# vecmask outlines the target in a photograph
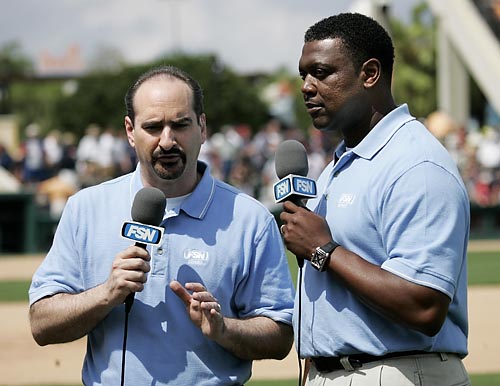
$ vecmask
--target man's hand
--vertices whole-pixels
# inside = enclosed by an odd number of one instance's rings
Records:
[[[179,282],[174,280],[170,283],[170,287],[177,296],[182,300],[186,307],[187,312],[192,322],[201,330],[204,335],[210,339],[215,340],[219,339],[222,335],[224,331],[224,318],[221,312],[221,307],[216,298],[200,283],[186,283],[184,287]]]
[[[112,264],[110,276],[104,285],[108,292],[110,301],[115,306],[121,304],[129,294],[142,291],[147,278],[147,274],[150,270],[150,256],[147,250],[136,246],[131,246],[117,254]]]
[[[291,202],[286,201],[283,207],[284,211],[280,214],[280,218],[284,224],[281,229],[287,249],[300,258],[310,260],[313,253],[318,246],[322,246],[332,240],[329,228],[324,218],[304,208],[298,206]]]

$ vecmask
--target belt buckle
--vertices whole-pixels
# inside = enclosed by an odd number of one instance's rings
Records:
[[[362,363],[358,360],[354,359],[352,359],[348,356],[341,356],[339,360],[344,370],[351,372],[356,370],[358,368],[362,367]]]

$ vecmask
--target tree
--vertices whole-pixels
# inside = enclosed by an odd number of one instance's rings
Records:
[[[411,113],[417,117],[425,117],[437,109],[436,80],[436,63],[435,24],[429,9],[423,1],[414,8],[412,15],[411,23],[407,25],[396,19],[390,17],[390,29],[394,43],[396,56],[394,72],[393,92],[397,103],[408,102]]]
[[[138,77],[142,73],[152,67],[163,65],[174,65],[188,72],[199,81],[204,90],[205,100],[205,109],[212,132],[218,131],[221,126],[228,124],[248,123],[255,128],[260,126],[267,118],[267,106],[260,100],[256,87],[246,78],[238,75],[220,63],[214,55],[195,56],[175,55],[162,58],[148,64],[124,67],[120,72],[94,72],[79,79],[77,91],[71,95],[62,97],[57,104],[57,126],[72,131],[81,136],[88,123],[95,123],[103,127],[107,126],[122,127],[125,114],[124,97],[128,88]]]
[[[0,114],[6,114],[11,112],[10,85],[13,80],[30,76],[33,72],[33,63],[22,51],[20,46],[17,42],[13,41],[7,43],[0,48]]]

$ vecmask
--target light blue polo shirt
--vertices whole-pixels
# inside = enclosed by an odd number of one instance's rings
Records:
[[[391,352],[418,350],[437,352],[453,352],[465,356],[467,352],[467,264],[466,257],[470,220],[468,196],[456,166],[446,150],[421,123],[409,114],[407,106],[402,105],[383,118],[356,147],[346,152],[342,142],[336,152],[340,159],[328,165],[318,180],[318,198],[309,201],[308,207],[326,218],[335,241],[370,262],[408,281],[435,289],[447,295],[451,300],[449,311],[441,331],[433,338],[390,321],[365,305],[330,273],[317,271],[308,264],[304,266],[301,345],[301,356],[335,356],[359,353],[382,355]],[[294,324],[297,339],[298,309],[296,301]]]
[[[235,318],[265,317],[291,325],[294,291],[280,234],[273,216],[259,202],[211,176],[207,165],[198,163],[203,176],[195,190],[182,203],[179,209],[168,212],[161,225],[166,229],[159,247],[148,248],[152,257],[151,268],[144,290],[137,294],[130,314],[126,361],[126,385],[226,385],[243,384],[251,375],[251,361],[238,359],[214,342],[204,337],[199,329],[188,318],[184,304],[168,287],[173,278],[181,282],[201,282],[217,299],[225,316]],[[136,192],[142,188],[139,167],[135,172],[79,192],[68,201],[57,230],[53,245],[43,263],[34,275],[29,293],[31,304],[43,297],[62,292],[79,293],[102,283],[108,278],[115,255],[130,245],[131,241],[119,237],[123,221],[130,221],[130,210]],[[118,385],[120,380],[124,317],[124,306],[118,306],[88,334],[88,346],[82,372],[83,382],[87,385]]]

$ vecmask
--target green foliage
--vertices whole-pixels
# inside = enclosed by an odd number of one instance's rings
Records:
[[[50,129],[57,128],[58,122],[58,116],[57,103],[60,99],[62,95],[62,91],[63,81],[52,81],[46,82],[44,81],[34,82],[27,80],[13,83],[10,90],[12,99],[12,110],[18,112],[18,122],[21,129],[34,122],[38,123],[43,128],[47,128],[42,132],[46,133]]]
[[[79,136],[83,135],[86,127],[92,123],[105,127],[110,126],[119,128],[123,126],[124,117],[125,115],[124,96],[129,85],[135,80],[136,74],[132,69],[126,69],[121,73],[117,74],[111,73],[94,73],[83,77],[78,80],[78,87],[75,93],[68,96],[63,96],[56,102],[56,109],[57,113],[55,119],[57,127],[71,131]]]
[[[255,133],[269,117],[268,107],[259,95],[264,87],[275,80],[286,79],[293,87],[295,116],[297,127],[305,130],[312,124],[305,109],[300,89],[302,82],[296,73],[290,74],[284,70],[257,76],[246,76],[235,73],[232,69],[220,62],[215,55],[195,55],[175,54],[160,58],[152,62],[133,66],[124,64],[118,52],[111,52],[109,47],[97,58],[92,72],[72,81],[78,86],[71,92],[65,92],[66,79],[29,79],[34,66],[15,42],[0,48],[0,88],[4,79],[8,79],[12,86],[12,112],[18,115],[21,128],[34,120],[40,124],[44,133],[52,129],[66,130],[81,136],[88,124],[95,123],[103,127],[109,126],[122,128],[125,111],[123,99],[127,89],[141,73],[151,67],[162,64],[169,64],[177,66],[192,74],[201,84],[205,93],[205,107],[208,123],[212,132],[217,132],[224,124],[249,124]],[[412,113],[418,117],[424,117],[436,109],[436,67],[435,26],[427,7],[423,1],[414,10],[413,17],[409,25],[391,18],[390,27],[396,50],[393,91],[397,103],[407,102]],[[10,101],[6,102],[4,97],[0,110],[10,109]],[[6,96],[8,90],[3,86]]]
[[[11,113],[12,106],[11,105],[10,84],[16,79],[22,78],[31,75],[33,71],[33,64],[29,58],[23,53],[21,47],[18,43],[13,41],[14,42],[8,42],[0,47],[0,114],[6,114]]]
[[[13,41],[7,43],[0,47],[0,82],[13,80],[13,79],[26,76],[32,74],[33,70],[33,64],[30,58],[24,54],[19,43]]]
[[[116,128],[122,127],[125,114],[124,97],[127,90],[141,74],[150,68],[162,65],[174,65],[188,72],[201,83],[205,96],[205,108],[208,123],[213,131],[218,131],[222,125],[231,124],[247,123],[256,128],[267,120],[267,108],[260,99],[255,86],[246,78],[236,74],[228,68],[221,65],[214,56],[189,56],[177,55],[160,59],[152,63],[145,65],[124,67],[120,72],[112,73],[92,73],[79,79],[77,92],[67,97],[62,97],[57,104],[57,125],[82,136],[85,126],[90,123],[95,123],[101,126],[112,126]]]
[[[173,65],[185,70],[198,80],[204,91],[204,103],[208,124],[214,132],[219,131],[220,127],[227,124],[236,124],[245,123],[250,125],[254,130],[264,123],[268,117],[267,112],[267,107],[259,96],[257,84],[252,82],[250,78],[236,74],[233,70],[223,64],[213,55],[193,56],[175,55],[160,59],[152,65]]]
[[[437,109],[436,81],[436,58],[435,35],[435,26],[428,8],[423,2],[414,8],[411,24],[406,25],[396,19],[390,19],[390,29],[395,47],[395,59],[393,91],[397,104],[408,103],[411,113],[418,117],[425,117]]]

